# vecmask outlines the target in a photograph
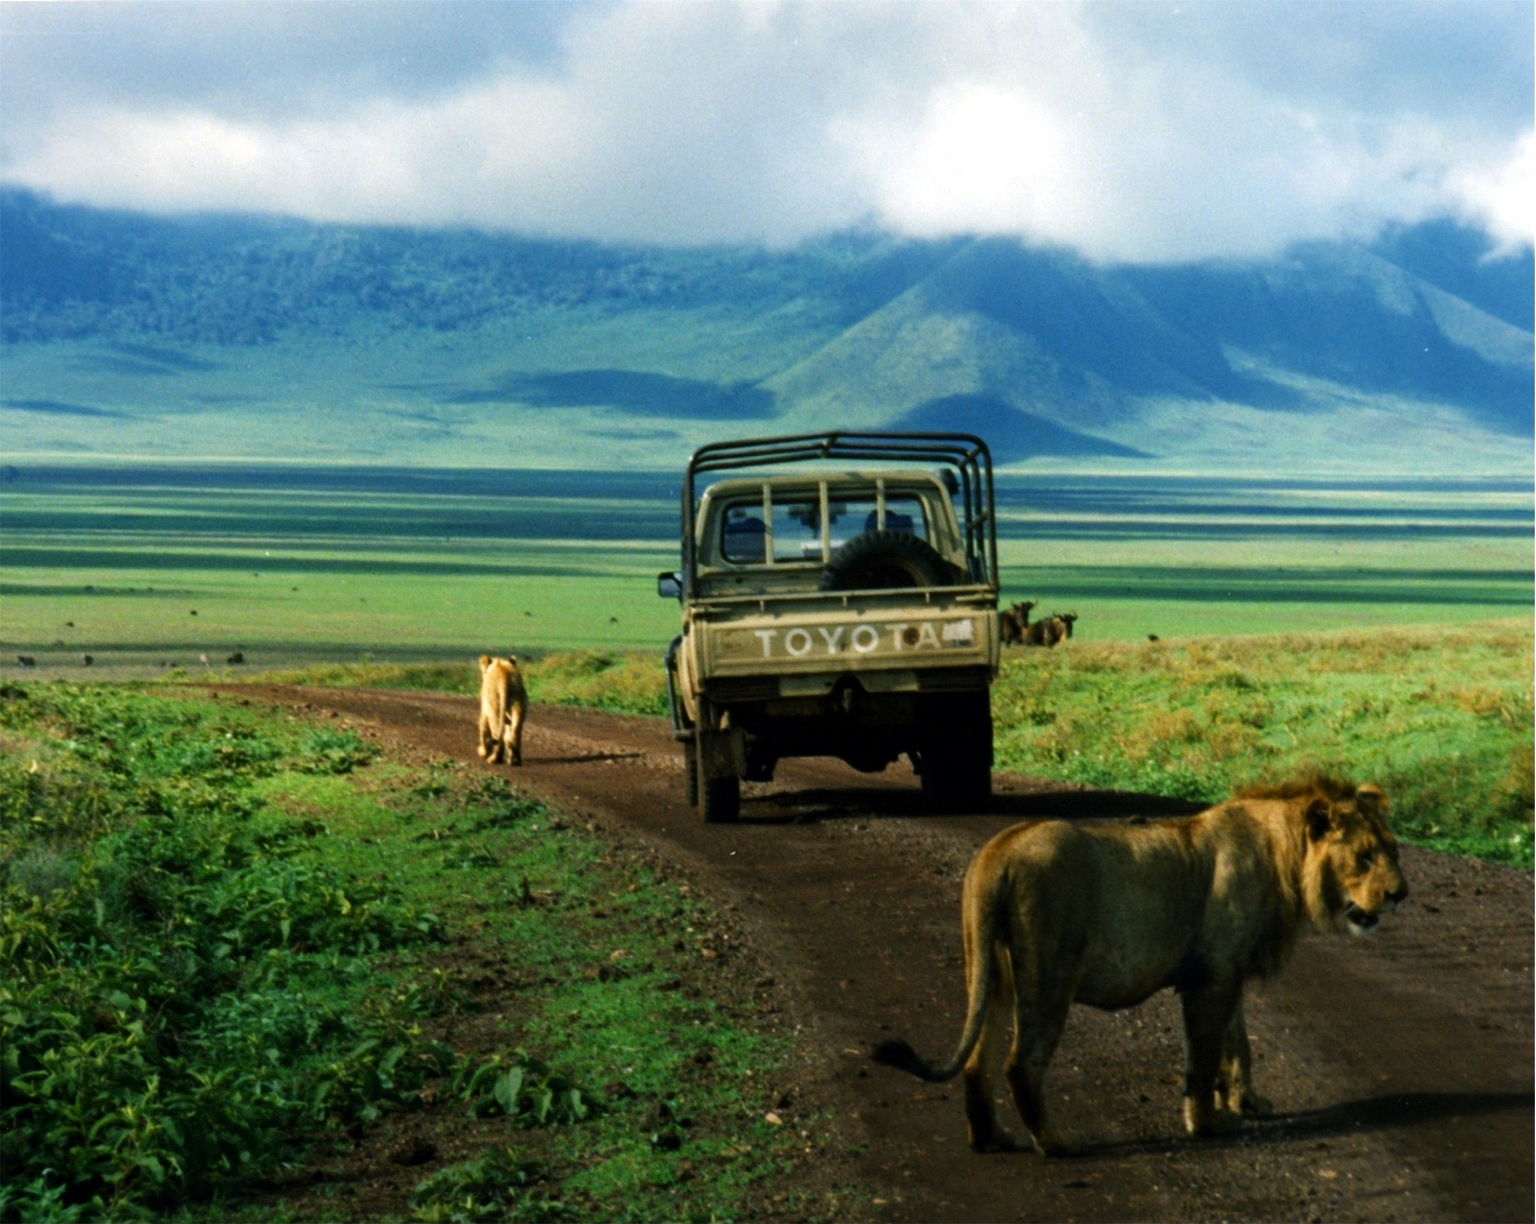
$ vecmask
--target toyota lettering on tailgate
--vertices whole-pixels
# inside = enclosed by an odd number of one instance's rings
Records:
[[[847,652],[862,655],[873,654],[883,648],[892,653],[972,646],[975,641],[974,621],[968,618],[957,620],[826,626],[752,630],[747,632],[760,641],[762,658],[803,657],[815,654],[835,655]]]

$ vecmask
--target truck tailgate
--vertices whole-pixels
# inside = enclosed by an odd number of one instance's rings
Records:
[[[928,671],[932,669],[996,669],[997,654],[996,614],[991,608],[950,602],[882,608],[808,605],[807,601],[794,601],[783,607],[768,603],[724,619],[708,618],[694,621],[701,678],[761,676],[766,672],[785,677]]]

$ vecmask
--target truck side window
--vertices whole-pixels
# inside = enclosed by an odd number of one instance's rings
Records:
[[[819,499],[775,501],[773,505],[773,527],[775,560],[783,562],[821,561],[820,509]],[[835,502],[830,506],[833,535],[837,533],[837,522],[841,509]]]
[[[752,505],[734,505],[727,508],[724,516],[721,549],[724,560],[740,564],[762,564],[765,560],[765,527],[761,514],[761,507]]]

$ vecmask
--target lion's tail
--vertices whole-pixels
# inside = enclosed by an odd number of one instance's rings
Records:
[[[992,992],[996,987],[996,944],[1002,898],[996,887],[981,891],[981,896],[967,901],[978,911],[966,916],[975,920],[969,924],[976,933],[975,945],[968,950],[968,1014],[959,1044],[950,1062],[937,1067],[921,1057],[907,1041],[898,1039],[881,1042],[872,1053],[873,1061],[907,1072],[928,1082],[943,1082],[954,1078],[968,1061],[982,1033]]]

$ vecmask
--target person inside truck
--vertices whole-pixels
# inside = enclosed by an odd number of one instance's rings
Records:
[[[762,518],[752,512],[752,506],[730,506],[727,511],[723,525],[722,554],[726,560],[737,563],[755,564],[764,562],[766,529]]]
[[[893,511],[888,507],[886,512],[885,525],[886,530],[904,531],[909,533],[913,531],[914,521],[913,516]],[[871,510],[865,521],[864,532],[871,532],[878,529],[878,510]]]

